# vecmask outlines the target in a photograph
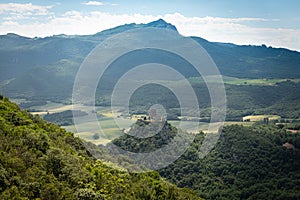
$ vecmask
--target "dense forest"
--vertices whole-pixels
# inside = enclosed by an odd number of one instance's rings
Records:
[[[184,187],[188,187],[196,191],[198,195],[206,199],[300,199],[300,133],[289,133],[283,126],[269,125],[257,125],[247,127],[236,125],[225,126],[217,144],[213,150],[204,159],[199,159],[198,153],[205,135],[203,132],[197,134],[192,145],[189,148],[178,160],[167,167],[159,170],[160,175],[179,186]],[[113,143],[118,145],[124,149],[136,152],[148,152],[147,146],[150,150],[160,137],[154,136],[146,141],[132,138],[132,136],[124,135],[119,138],[114,140]],[[174,131],[170,128],[168,123],[166,123],[166,128],[156,135],[162,135],[170,140],[174,137]],[[140,120],[139,124],[143,124]]]
[[[300,83],[287,80],[288,81],[279,82],[268,85],[253,85],[248,83],[244,83],[240,85],[228,84],[225,83],[225,87],[227,100],[227,106],[226,121],[241,121],[243,116],[252,115],[257,115],[261,114],[265,115],[270,114],[280,115],[282,118],[295,119],[300,116],[300,106],[299,102],[300,96]],[[149,109],[151,105],[160,104],[166,108],[168,112],[168,119],[176,119],[180,114],[179,103],[175,95],[168,88],[153,84],[149,84],[140,88],[132,95],[130,103],[131,113],[135,114],[140,113],[144,113]],[[210,97],[205,83],[197,78],[189,79],[197,96],[202,118],[210,117]],[[108,105],[109,102],[99,98],[97,102],[100,105]]]
[[[43,120],[38,116],[34,116],[25,111],[20,110],[16,104],[10,102],[7,98],[0,96],[0,199],[43,199],[47,200],[70,199],[88,200],[101,199],[187,199],[193,200],[198,198],[190,189],[181,189],[161,178],[157,172],[150,172],[142,174],[129,173],[124,170],[118,170],[109,166],[102,161],[94,159],[87,150],[82,140],[58,126]]]

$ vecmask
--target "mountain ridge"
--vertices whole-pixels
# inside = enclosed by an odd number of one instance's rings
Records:
[[[133,23],[125,24],[110,28],[103,30],[94,34],[76,35],[61,34],[43,37],[28,37],[24,36],[14,33],[9,33],[2,35],[0,35],[0,37],[6,37],[4,36],[10,37],[32,39],[37,40],[35,39],[40,39],[54,37],[70,38],[79,37],[92,36],[109,33],[110,34],[114,33],[119,33],[125,30],[129,30],[135,28],[143,28],[147,27],[160,28],[169,29],[178,32],[176,27],[172,24],[167,22],[164,20],[160,18],[160,19],[146,23],[139,23],[141,24]]]
[[[177,30],[175,26],[160,19],[146,24],[131,24],[123,25],[91,35],[58,35],[42,38],[29,38],[10,33],[10,34],[0,36],[0,71],[0,92],[10,97],[18,97],[47,96],[47,98],[64,95],[63,98],[70,97],[73,83],[76,73],[84,59],[88,55],[91,50],[108,37],[121,32],[135,28],[142,28],[153,27]],[[292,51],[287,49],[262,46],[251,46],[212,42],[199,37],[190,37],[203,47],[213,59],[222,75],[227,76],[241,78],[266,78],[270,79],[279,78],[300,78],[300,53],[296,51]],[[190,77],[194,73],[185,67],[184,70]],[[63,87],[54,88],[50,86],[55,86],[60,85]],[[46,91],[52,91],[50,96]]]

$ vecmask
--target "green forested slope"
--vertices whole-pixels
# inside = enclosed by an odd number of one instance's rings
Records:
[[[271,114],[279,115],[283,118],[290,118],[297,119],[300,115],[300,83],[291,81],[276,82],[272,85],[259,85],[243,84],[239,85],[229,84],[225,84],[227,107],[226,120],[231,121],[241,121],[243,117],[248,115]],[[178,100],[170,90],[162,87],[149,84],[138,89],[132,96],[130,101],[131,111],[133,113],[140,113],[149,109],[151,105],[160,104],[164,106],[168,111],[168,119],[176,119],[180,115],[179,104]],[[198,98],[199,106],[201,110],[201,117],[210,117],[210,112],[207,112],[211,106],[209,93],[204,82],[198,79],[191,80],[193,88]],[[104,105],[102,101],[99,105]],[[177,85],[179,89],[181,87]]]
[[[0,199],[51,199],[55,200],[60,199],[93,199],[197,199],[193,192],[187,189],[180,189],[173,185],[162,179],[157,172],[151,172],[144,174],[135,174],[117,170],[107,166],[103,162],[93,159],[87,151],[82,141],[78,138],[55,125],[45,122],[39,117],[31,115],[24,111],[21,111],[16,104],[12,103],[6,98],[0,96]]]
[[[215,148],[203,159],[199,159],[198,152],[204,137],[203,133],[197,134],[192,145],[177,161],[165,168],[158,171],[161,175],[179,186],[189,187],[193,189],[202,197],[206,199],[300,199],[300,133],[289,133],[285,130],[271,125],[263,125],[246,127],[234,125],[224,127],[223,132]],[[125,149],[129,149],[133,151],[148,151],[140,148],[148,145],[137,140],[129,143],[125,141],[132,141],[131,137],[123,136],[113,142]],[[283,146],[286,142],[289,142],[290,149]],[[173,135],[172,130],[169,135]]]

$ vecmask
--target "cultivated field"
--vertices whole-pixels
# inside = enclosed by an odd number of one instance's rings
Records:
[[[243,117],[243,121],[249,121],[251,122],[262,121],[266,118],[268,118],[268,120],[276,120],[281,118],[280,116],[276,115],[251,115]]]
[[[80,125],[80,132],[77,132],[75,125],[63,126],[67,131],[73,132],[85,140],[90,141],[96,144],[105,144],[118,137],[124,134],[124,130],[129,130],[131,125],[133,124],[140,115],[136,115],[131,118],[126,117],[122,117],[122,112],[119,111],[111,112],[110,107],[101,107],[97,106],[99,107],[95,107],[98,118],[98,121],[84,121],[84,119]],[[47,105],[41,106],[32,107],[31,109],[44,110],[40,112],[32,112],[32,114],[44,115],[48,113],[55,113],[73,109],[80,110],[84,107],[81,105],[68,105],[53,103],[48,103]],[[209,123],[203,122],[187,121],[173,120],[168,121],[174,126],[178,128],[181,122],[181,130],[192,133],[197,133],[200,131],[207,132]],[[228,125],[235,124],[249,126],[258,121],[268,118],[271,120],[279,119],[281,117],[277,115],[259,115],[255,116],[247,116],[242,119],[245,120],[251,120],[247,122],[226,122],[223,124]],[[117,120],[118,126],[116,123]]]

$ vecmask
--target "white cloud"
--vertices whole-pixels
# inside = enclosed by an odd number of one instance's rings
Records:
[[[18,25],[18,23],[13,21],[6,21],[2,23],[4,26],[13,26]]]
[[[33,21],[31,24],[18,23],[18,25],[9,26],[3,22],[4,23],[0,23],[0,34],[5,34],[9,32],[13,32],[19,34],[30,37],[34,37],[36,36],[43,37],[61,33],[73,35],[74,34],[79,34],[83,35],[88,34],[93,34],[100,31],[120,25],[128,23],[146,23],[157,19],[157,16],[136,14],[131,15],[125,14],[119,15],[115,15],[107,13],[94,11],[87,14],[83,14],[77,11],[69,11],[60,16],[52,17],[46,22],[41,23]]]
[[[31,3],[24,4],[12,3],[7,3],[5,4],[0,4],[0,14],[7,13],[13,14],[14,13],[21,13],[25,15],[48,15],[49,13],[49,11],[47,11],[53,7],[51,6],[44,6],[34,5]]]
[[[7,18],[0,23],[0,34],[4,34],[11,32],[31,37],[37,36],[41,37],[64,33],[72,35],[77,34],[85,35],[86,34],[93,34],[100,31],[120,25],[128,23],[145,23],[162,18],[175,25],[180,33],[187,36],[198,36],[211,41],[224,42],[229,42],[239,44],[252,44],[257,45],[266,44],[267,46],[282,47],[288,48],[300,51],[300,29],[287,29],[265,28],[249,26],[244,22],[258,22],[267,24],[269,20],[261,18],[225,18],[205,17],[201,18],[197,17],[187,17],[179,13],[168,14],[164,15],[123,14],[113,14],[97,11],[86,13],[79,12],[74,10],[66,12],[60,16],[50,15],[43,22],[31,21],[28,23],[22,23],[15,15],[15,18]],[[29,4],[24,4],[31,8],[30,10],[23,7],[24,12],[32,12],[33,5]],[[48,12],[49,8],[36,9],[40,12]],[[4,9],[0,7],[0,12],[9,8]]]
[[[81,4],[92,6],[100,6],[105,4],[103,2],[95,1],[89,1]]]
[[[228,42],[238,44],[249,45],[247,44],[258,45],[265,44],[269,46],[279,47],[283,47],[291,49],[300,51],[300,29],[266,28],[251,27],[242,23],[248,21],[261,21],[267,23],[268,20],[260,18],[222,18],[206,17],[202,18],[194,17],[186,17],[178,13],[173,14],[168,14],[164,16],[165,20],[175,25],[180,33],[187,36],[199,36],[211,41],[222,42]]]

